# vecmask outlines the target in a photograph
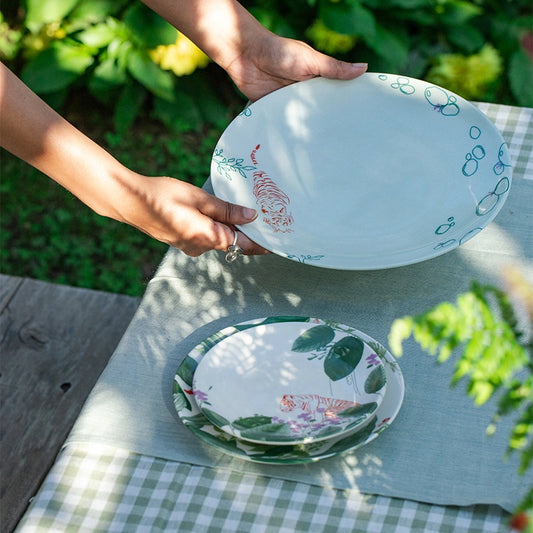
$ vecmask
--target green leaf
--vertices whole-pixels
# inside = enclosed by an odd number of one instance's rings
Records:
[[[468,54],[472,54],[479,50],[485,43],[485,37],[479,29],[473,26],[466,24],[458,26],[453,26],[449,27],[446,33],[449,42]]]
[[[176,383],[175,384],[173,395],[173,399],[175,408],[177,412],[181,412],[184,408],[190,411],[191,407],[190,402],[186,395]]]
[[[243,431],[239,434],[245,439],[250,439],[258,441],[269,441],[274,440],[278,442],[289,442],[294,440],[295,438],[287,424],[272,424],[259,428],[255,428]]]
[[[360,361],[364,350],[364,343],[359,339],[352,336],[346,336],[334,344],[328,353],[324,361],[324,370],[327,376],[335,382],[346,377],[354,370]]]
[[[192,427],[195,427],[200,428],[206,425],[210,424],[209,422],[203,414],[204,413],[198,413],[198,414],[191,416],[184,416],[182,419],[188,426],[192,431]]]
[[[22,79],[31,89],[40,94],[50,93],[65,88],[76,80],[93,62],[93,57],[89,48],[66,40],[54,42],[51,47],[45,50],[26,64],[22,71]]]
[[[237,419],[232,422],[233,427],[239,430],[243,430],[267,425],[271,424],[271,417],[262,415],[256,415],[249,417],[242,417]]]
[[[318,16],[327,27],[336,32],[347,35],[354,35],[361,36],[364,40],[374,38],[376,24],[374,16],[371,11],[362,6],[357,0],[348,4],[339,2],[333,3],[329,1],[322,1],[319,7]]]
[[[202,407],[202,411],[208,420],[216,426],[220,428],[224,426],[229,426],[230,422],[226,418],[219,414],[206,407]]]
[[[117,133],[122,134],[132,125],[138,115],[147,94],[145,89],[141,85],[134,83],[130,83],[125,85],[116,104],[113,120]]]
[[[385,386],[386,382],[386,378],[384,369],[382,365],[379,365],[374,368],[369,375],[365,381],[364,389],[367,394],[372,394],[377,392]]]
[[[268,317],[260,323],[263,325],[268,324],[275,324],[287,322],[309,322],[309,317],[293,316],[271,316],[273,317]]]
[[[307,330],[297,337],[293,343],[291,350],[297,352],[308,352],[322,348],[332,341],[335,335],[334,331],[330,326],[324,325],[318,325],[320,326],[315,326]]]
[[[396,319],[393,322],[389,333],[388,340],[392,352],[395,356],[399,357],[403,355],[403,351],[402,342],[412,334],[414,323],[413,318],[407,316],[402,318]]]
[[[27,0],[26,5],[27,9],[26,14],[25,24],[32,33],[36,33],[44,25],[53,22],[62,21],[80,0]]]
[[[328,450],[328,452],[333,453],[339,451],[341,452],[349,447],[354,447],[366,441],[369,436],[371,435],[375,428],[377,420],[375,416],[364,427],[352,434],[338,441],[332,446]]]
[[[97,98],[107,98],[109,91],[125,83],[128,78],[125,67],[118,61],[114,58],[108,57],[95,68],[89,80],[89,91]]]
[[[383,26],[376,24],[373,35],[365,39],[366,44],[371,48],[379,55],[386,59],[391,66],[391,70],[399,70],[409,61],[409,47],[406,41],[399,35]]]
[[[155,95],[165,100],[170,101],[174,101],[174,78],[171,74],[160,69],[150,58],[147,54],[137,50],[131,50],[128,56],[128,69],[133,77]]]
[[[117,13],[128,0],[81,0],[70,14],[69,17],[69,23],[78,28],[86,27],[92,24],[102,22],[108,17]]]
[[[533,90],[530,89],[533,87],[533,63],[531,59],[525,51],[521,49],[513,53],[510,60],[509,71],[509,79],[511,90],[519,105],[525,107],[533,107]]]
[[[152,10],[143,4],[139,3],[134,3],[125,13],[123,19],[124,24],[125,24],[144,48],[149,49],[153,49],[160,45],[169,45],[175,43],[177,38],[178,32],[173,26]]]
[[[180,365],[176,373],[189,387],[192,387],[194,373],[198,365],[197,361],[190,357],[191,356],[186,356],[182,363]]]
[[[191,120],[194,130],[199,122],[199,114],[202,122],[214,125],[218,129],[223,130],[228,126],[232,119],[232,114],[227,104],[222,100],[217,92],[213,90],[212,79],[205,71],[196,70],[194,75],[184,76],[179,79],[179,91],[188,95],[194,100],[195,114],[194,120]],[[292,317],[292,321],[302,321],[302,317]],[[265,319],[279,321],[276,316]],[[281,321],[286,321],[283,316]],[[187,108],[182,111],[186,112]],[[307,317],[306,321],[310,321]]]
[[[203,119],[198,105],[194,98],[188,94],[182,91],[176,90],[173,95],[173,101],[160,98],[156,98],[154,102],[153,112],[155,117],[162,121],[168,128],[176,132],[181,133],[191,131],[199,131],[203,124]]]
[[[369,402],[363,404],[357,405],[353,407],[350,407],[341,411],[337,415],[340,417],[349,418],[361,416],[364,416],[375,411],[378,406],[376,402]]]
[[[265,318],[260,324],[260,325],[273,324],[288,322],[309,322],[309,317],[293,316],[273,316]],[[243,331],[255,327],[259,324],[255,323],[253,324],[243,324],[235,326],[236,330]]]
[[[449,26],[459,26],[464,24],[469,20],[483,13],[483,9],[472,2],[464,0],[448,0],[443,7],[443,11],[440,18],[443,23]]]
[[[327,436],[332,435],[338,434],[339,432],[339,428],[334,425],[329,425],[319,430],[313,437],[322,439]],[[348,428],[343,428],[346,429]]]
[[[102,48],[112,42],[116,35],[115,28],[111,25],[107,23],[100,23],[87,28],[76,35],[76,38],[85,45],[97,48]]]
[[[271,423],[248,429],[241,431],[241,437],[262,441],[266,441],[271,440],[273,436],[276,441],[290,441],[294,440],[294,436],[291,432],[289,425],[285,423]]]
[[[427,7],[431,5],[430,0],[388,0],[386,3],[387,7],[391,7],[396,6],[405,9],[417,9]],[[379,2],[382,4],[384,2]]]

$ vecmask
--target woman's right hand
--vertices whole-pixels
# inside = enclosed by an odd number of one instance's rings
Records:
[[[181,250],[188,255],[197,256],[211,249],[226,251],[234,243],[236,225],[243,225],[252,221],[257,217],[257,212],[252,209],[226,202],[191,184],[169,177],[148,177],[133,173],[132,179],[123,180],[121,184],[126,193],[114,203],[123,221],[135,227],[154,238]],[[237,234],[237,243],[247,255],[269,253],[265,249],[253,242],[241,232]]]

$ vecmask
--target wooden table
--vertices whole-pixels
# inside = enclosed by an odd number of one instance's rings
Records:
[[[140,302],[140,298],[52,284],[25,278],[0,275],[0,416],[1,420],[0,445],[0,529],[4,533],[13,529],[53,463],[85,400],[116,347]]]

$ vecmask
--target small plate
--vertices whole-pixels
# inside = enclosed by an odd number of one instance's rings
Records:
[[[258,444],[244,441],[226,433],[208,420],[197,405],[192,389],[193,377],[197,367],[206,353],[219,342],[238,332],[264,324],[286,321],[308,321],[312,319],[300,317],[269,317],[241,323],[224,329],[210,336],[192,350],[185,358],[178,368],[174,378],[173,389],[173,402],[178,415],[186,427],[205,443],[214,447],[220,451],[241,459],[259,463],[272,464],[301,464],[314,462],[356,449],[376,439],[395,419],[402,405],[405,389],[403,375],[394,357],[380,344],[364,334],[359,334],[364,342],[372,347],[384,366],[387,384],[387,389],[384,399],[367,424],[353,433],[336,437],[323,441],[308,444],[288,445],[276,445]]]
[[[499,131],[478,108],[452,92],[424,81],[392,74],[365,73],[351,82],[316,78],[287,86],[253,103],[234,119],[221,136],[214,151],[211,164],[211,182],[216,195],[224,200],[257,209],[259,215],[254,221],[238,228],[252,240],[271,251],[294,261],[328,268],[358,270],[389,268],[423,261],[448,252],[478,234],[500,211],[510,191],[512,172],[508,150]]]
[[[197,405],[213,424],[240,439],[265,444],[294,444],[316,442],[353,431],[370,419],[381,403],[386,389],[386,378],[383,364],[371,347],[361,340],[360,333],[347,326],[327,323],[317,318],[308,322],[290,321],[265,324],[237,333],[225,339],[209,350],[198,366],[193,378],[193,391]]]

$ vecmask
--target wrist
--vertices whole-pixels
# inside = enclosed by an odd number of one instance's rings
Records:
[[[255,19],[241,4],[234,0],[176,0],[172,3],[165,0],[143,0],[143,2],[163,17],[191,40],[200,48],[216,63],[227,71],[238,57],[248,52],[249,48],[253,47],[262,34],[267,35],[271,33]]]

